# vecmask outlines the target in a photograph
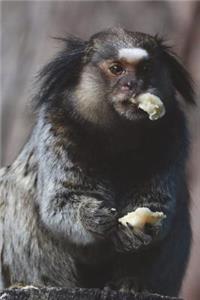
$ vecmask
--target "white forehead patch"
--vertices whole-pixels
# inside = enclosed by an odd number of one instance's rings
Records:
[[[136,62],[136,63],[144,58],[146,58],[150,55],[148,53],[145,49],[139,48],[123,48],[119,50],[119,55],[118,53],[119,59],[124,59],[129,62]]]

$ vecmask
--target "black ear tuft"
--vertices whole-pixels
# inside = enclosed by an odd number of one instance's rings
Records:
[[[193,83],[192,79],[190,75],[179,60],[175,53],[174,54],[170,47],[165,45],[163,39],[157,36],[155,37],[159,46],[161,50],[161,54],[165,62],[169,69],[173,84],[175,88],[180,94],[187,103],[191,104],[195,104],[194,95]]]
[[[55,37],[56,36],[52,37],[52,39],[63,42],[65,46],[65,48],[69,51],[73,51],[74,49],[78,49],[85,46],[88,43],[79,38],[75,36],[68,34],[67,33],[67,37],[57,37],[59,36]]]
[[[64,42],[65,46],[63,50],[57,54],[55,58],[44,67],[39,74],[37,78],[40,85],[40,90],[38,94],[34,99],[34,105],[36,109],[44,103],[51,105],[56,105],[57,102],[61,100],[63,96],[72,86],[76,84],[81,72],[83,65],[83,59],[87,42],[77,38],[71,37],[65,38],[55,38],[63,42]]]

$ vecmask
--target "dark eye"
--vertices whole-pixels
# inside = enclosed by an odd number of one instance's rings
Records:
[[[116,63],[112,64],[109,68],[110,72],[115,75],[120,75],[125,72],[125,71],[124,67],[120,64],[119,63]]]

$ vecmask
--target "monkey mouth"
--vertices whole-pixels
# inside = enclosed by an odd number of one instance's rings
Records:
[[[139,113],[143,113],[144,115],[144,110],[141,109],[139,101],[138,102],[137,97],[140,96],[135,94],[131,96],[132,97],[127,98],[122,101],[122,105],[128,109],[131,109],[132,112]]]
[[[117,112],[121,117],[126,119],[129,120],[136,120],[143,119],[149,116],[148,115],[148,114],[139,108],[139,103],[132,98],[127,98],[115,103],[114,102],[114,107]]]
[[[136,112],[141,110],[140,109],[137,102],[133,99],[131,98],[127,98],[129,99],[126,99],[121,102],[123,106],[127,108],[127,109],[132,108],[130,109]]]
[[[137,120],[144,120],[144,119],[148,118],[148,114],[143,110],[141,109],[140,104],[138,100],[138,98],[140,95],[140,93],[133,93],[121,92],[121,90],[118,94],[117,91],[112,97],[111,99],[112,105],[117,114],[122,118],[128,120],[132,121]]]

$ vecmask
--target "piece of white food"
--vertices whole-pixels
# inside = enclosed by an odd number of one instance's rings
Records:
[[[163,103],[160,99],[160,98],[150,93],[146,93],[139,95],[135,100],[135,102],[139,104],[138,107],[144,111],[148,113],[150,121],[151,120],[156,120],[164,116],[165,112],[165,108]]]
[[[119,222],[125,226],[127,226],[127,222],[128,223],[133,227],[136,229],[140,229],[141,230],[144,228],[145,224],[155,224],[161,222],[166,216],[164,213],[160,212],[152,212],[149,208],[143,207],[139,207],[141,208],[138,208],[134,211],[129,213],[123,217],[118,220]]]

